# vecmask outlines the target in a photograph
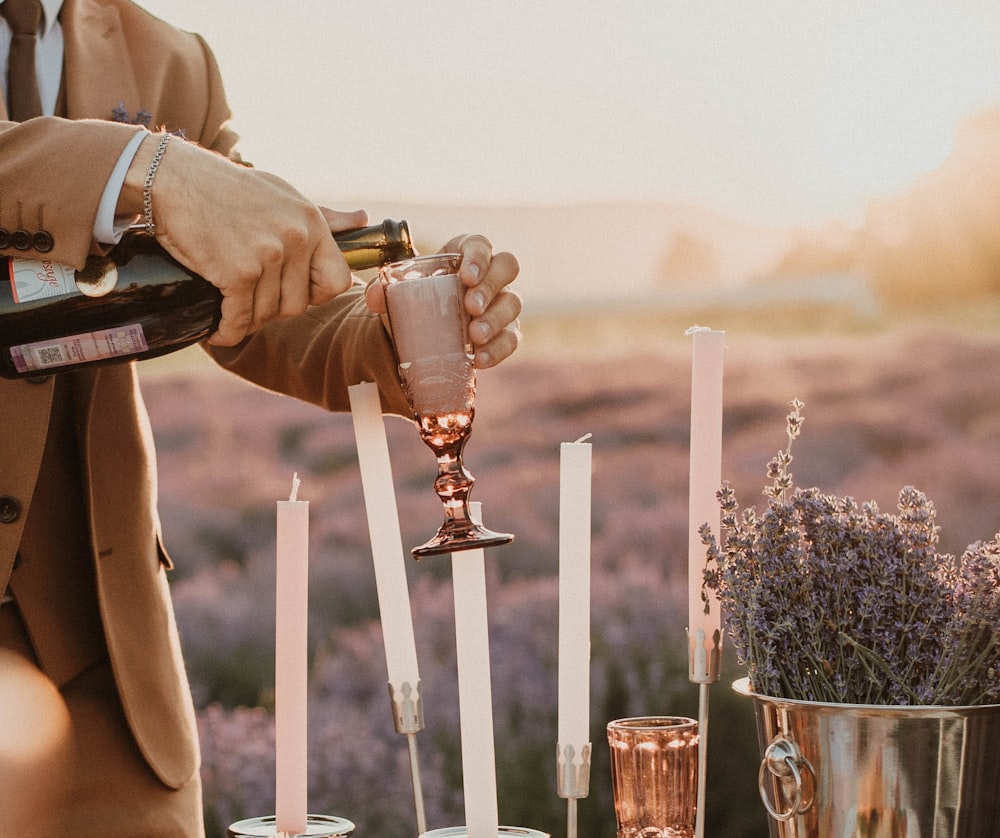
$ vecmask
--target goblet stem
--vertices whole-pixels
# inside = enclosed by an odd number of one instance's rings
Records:
[[[469,512],[468,499],[475,480],[472,474],[464,467],[463,450],[468,437],[465,436],[442,449],[430,446],[437,454],[438,473],[434,483],[434,487],[445,508],[446,521],[444,525],[456,528],[466,528],[472,524]]]
[[[514,535],[494,532],[486,528],[470,514],[469,496],[476,479],[463,465],[463,451],[469,433],[465,433],[458,438],[442,443],[441,439],[424,438],[426,443],[435,453],[438,465],[438,473],[433,486],[444,506],[445,519],[435,536],[424,545],[414,548],[411,552],[415,558],[510,543]]]

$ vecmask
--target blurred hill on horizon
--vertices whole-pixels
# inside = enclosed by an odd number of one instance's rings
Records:
[[[899,194],[873,197],[856,220],[835,219],[812,225],[766,226],[679,202],[639,202],[506,206],[457,206],[362,204],[374,218],[405,217],[421,251],[435,250],[459,232],[484,232],[497,247],[516,254],[523,268],[517,285],[533,315],[655,312],[696,313],[724,308],[765,312],[801,305],[839,308],[855,319],[873,321],[888,316],[939,313],[944,308],[993,303],[1000,281],[1000,107],[980,112],[956,127],[952,154],[938,167],[921,175]]]

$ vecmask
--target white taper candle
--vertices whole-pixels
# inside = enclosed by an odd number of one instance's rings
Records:
[[[690,451],[688,576],[689,580],[689,646],[693,651],[690,657],[690,680],[699,683],[714,679],[710,649],[714,648],[721,625],[718,601],[713,592],[709,591],[708,614],[701,594],[707,547],[702,542],[700,530],[706,522],[718,537],[721,516],[717,493],[721,483],[722,407],[723,363],[725,332],[696,327],[689,331],[692,337],[691,422]]]
[[[297,499],[299,480],[296,473],[289,501],[277,502],[275,678],[275,796],[276,828],[293,836],[305,832],[308,818],[307,733],[308,547],[308,525],[309,503]]]
[[[461,741],[466,824],[468,838],[497,838],[499,830],[492,701],[484,554],[481,548],[452,554]],[[476,520],[481,520],[477,503],[473,503],[471,511]]]
[[[592,445],[585,441],[589,435],[573,443],[562,443],[560,447],[559,580],[558,717],[558,743],[561,748],[571,745],[578,760],[589,741],[590,674],[591,497]]]
[[[415,690],[420,682],[401,535],[388,447],[377,384],[366,382],[348,388],[355,433],[372,550],[389,683],[394,690],[400,690],[406,682]]]

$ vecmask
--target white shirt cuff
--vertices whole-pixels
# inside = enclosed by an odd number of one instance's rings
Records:
[[[93,231],[94,238],[99,244],[112,245],[118,243],[126,229],[137,220],[140,216],[116,216],[115,212],[127,172],[142,142],[149,134],[144,131],[137,131],[123,151],[110,176],[100,201]]]

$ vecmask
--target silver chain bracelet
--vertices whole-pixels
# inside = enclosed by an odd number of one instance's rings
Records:
[[[170,134],[164,134],[160,139],[155,153],[145,177],[143,195],[143,210],[146,234],[151,237],[155,237],[155,224],[152,206],[152,188],[155,176],[162,159],[171,136]]]

